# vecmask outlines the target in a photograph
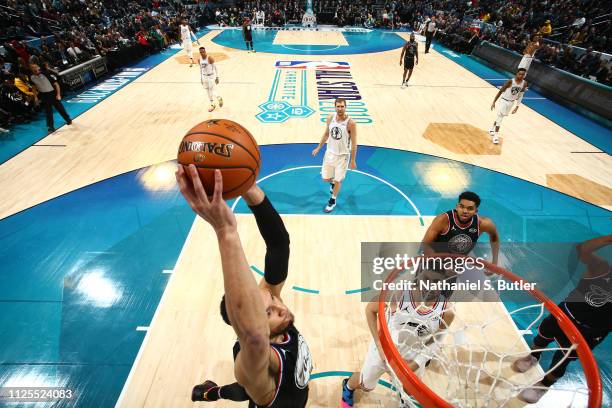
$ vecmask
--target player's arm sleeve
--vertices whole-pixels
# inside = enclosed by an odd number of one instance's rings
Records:
[[[286,280],[288,273],[288,265],[290,250],[290,241],[289,236],[282,219],[266,195],[261,203],[254,206],[249,206],[255,217],[258,228],[266,244],[266,249],[264,275],[265,282],[269,285],[273,286],[282,284]]]

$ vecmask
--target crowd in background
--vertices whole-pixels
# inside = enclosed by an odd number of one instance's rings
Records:
[[[0,127],[5,127],[11,122],[29,120],[38,112],[28,78],[29,64],[34,62],[55,73],[88,60],[97,55],[105,56],[109,70],[114,69],[167,47],[178,40],[178,24],[186,17],[192,27],[215,21],[220,26],[241,26],[248,17],[253,23],[269,26],[281,26],[301,21],[305,5],[305,0],[239,0],[230,7],[219,7],[211,0],[0,0],[0,65],[2,69],[0,89]],[[320,23],[329,23],[341,26],[419,30],[432,15],[436,17],[436,39],[456,51],[468,53],[482,40],[521,53],[537,33],[543,37],[542,45],[536,53],[536,59],[553,66],[610,85],[612,78],[612,65],[602,57],[600,52],[612,52],[612,3],[593,0],[386,0],[314,0],[314,11]],[[28,46],[26,38],[40,38],[37,48]],[[586,48],[585,53],[568,45]],[[481,26],[476,31],[474,21]]]
[[[461,1],[447,1],[431,15],[437,15],[436,24],[439,30],[437,38],[447,46],[461,52],[469,52],[479,41],[486,41],[522,54],[526,46],[537,35],[541,36],[540,46],[535,55],[536,59],[544,63],[610,86],[612,78],[612,64],[602,57],[601,52],[612,53],[612,22],[610,14],[612,7],[610,3],[585,0],[524,1],[502,2],[498,0],[478,1],[478,7],[474,8]],[[586,52],[569,46],[570,45],[586,48]],[[474,28],[481,22],[479,30]]]
[[[35,116],[39,108],[35,102],[32,85],[28,79],[31,63],[36,63],[49,72],[56,73],[89,60],[98,55],[106,57],[107,68],[111,71],[148,55],[166,48],[172,43],[178,41],[178,27],[182,18],[187,18],[194,27],[198,25],[198,18],[205,20],[214,16],[212,7],[187,8],[180,0],[146,0],[142,1],[124,0],[2,0],[0,4],[0,65],[2,69],[0,91],[0,127],[5,127],[15,122],[27,122]],[[41,40],[36,47],[28,45],[25,39],[34,37]]]

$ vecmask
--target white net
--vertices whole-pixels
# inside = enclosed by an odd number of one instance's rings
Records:
[[[389,335],[406,364],[421,380],[432,391],[454,407],[517,407],[527,405],[524,401],[518,398],[525,389],[548,389],[537,383],[571,356],[577,345],[562,349],[555,343],[544,349],[537,349],[532,351],[541,351],[541,359],[547,370],[536,363],[522,372],[517,371],[516,361],[529,355],[531,351],[523,335],[536,335],[539,323],[549,314],[547,308],[536,300],[532,304],[520,306],[509,312],[502,301],[471,301],[453,302],[454,294],[414,289],[386,293],[385,314]],[[563,406],[577,407],[586,405],[589,391],[585,384],[581,389],[572,384],[566,387],[555,385],[554,392],[564,394],[557,401],[564,400]],[[398,375],[390,370],[393,383],[398,393],[399,405],[403,407],[415,407],[419,405],[415,398],[409,397]],[[562,352],[562,358],[552,367],[548,366],[552,355],[558,351]],[[416,279],[430,279],[434,275],[422,276],[417,275]],[[519,328],[514,321],[528,322]],[[394,280],[407,278],[399,274]],[[496,275],[493,279],[505,279]]]

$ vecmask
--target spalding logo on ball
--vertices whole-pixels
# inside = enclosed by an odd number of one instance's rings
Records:
[[[224,119],[211,119],[197,125],[188,131],[179,145],[178,156],[178,162],[184,165],[195,164],[207,194],[212,195],[214,188],[214,169],[220,169],[223,176],[223,198],[227,200],[241,195],[251,187],[257,178],[260,167],[260,153],[258,145],[251,133],[238,123]]]

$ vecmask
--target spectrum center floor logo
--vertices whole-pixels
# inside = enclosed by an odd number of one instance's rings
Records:
[[[256,115],[257,119],[265,123],[282,123],[293,118],[306,118],[312,115],[315,111],[308,103],[308,69],[314,70],[316,79],[320,118],[325,123],[328,114],[335,112],[334,103],[335,98],[341,97],[347,100],[347,113],[358,123],[369,123],[373,122],[363,101],[356,84],[352,79],[349,62],[309,61],[277,61],[275,65],[276,70],[271,89],[267,101],[259,105],[261,112]]]

